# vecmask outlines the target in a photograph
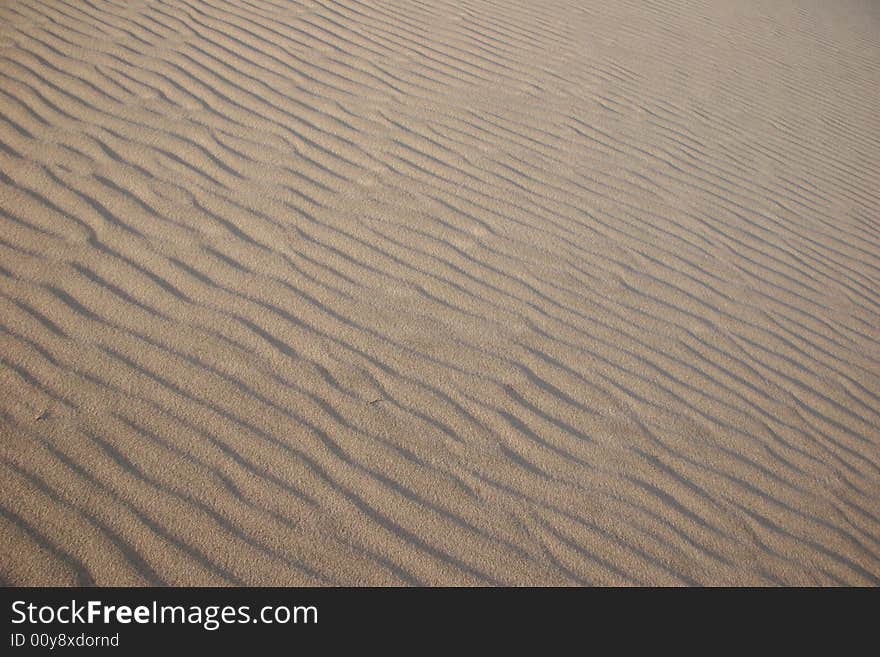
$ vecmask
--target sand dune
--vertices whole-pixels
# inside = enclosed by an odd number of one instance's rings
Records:
[[[638,1],[124,0],[8,0],[0,6],[0,584],[879,584],[880,563],[880,7],[867,0]]]

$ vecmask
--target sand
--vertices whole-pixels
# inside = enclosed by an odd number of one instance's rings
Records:
[[[880,574],[880,6],[869,0],[531,1],[7,0],[0,13],[0,583],[22,585],[585,585],[878,585]]]

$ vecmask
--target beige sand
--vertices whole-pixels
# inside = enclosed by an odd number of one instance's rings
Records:
[[[0,4],[0,569],[5,584],[872,584],[880,581],[880,8],[870,0],[637,1],[123,0],[9,0]]]

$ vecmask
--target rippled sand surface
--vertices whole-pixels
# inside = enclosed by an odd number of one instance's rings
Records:
[[[0,3],[0,584],[879,584],[880,556],[880,6],[871,0],[536,1],[10,0]]]

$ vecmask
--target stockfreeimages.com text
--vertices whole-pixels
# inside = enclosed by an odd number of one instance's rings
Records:
[[[213,631],[225,624],[261,623],[266,624],[317,624],[318,612],[316,606],[264,606],[255,612],[247,605],[232,606],[162,605],[155,601],[148,605],[129,606],[125,605],[106,605],[100,601],[92,600],[82,603],[72,599],[69,604],[55,605],[37,605],[20,600],[12,603],[13,624],[29,623],[34,624],[132,624],[186,624],[201,625],[205,630]]]

